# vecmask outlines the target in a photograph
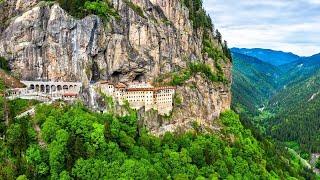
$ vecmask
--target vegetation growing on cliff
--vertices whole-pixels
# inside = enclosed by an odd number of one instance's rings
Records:
[[[135,4],[129,0],[124,0],[125,3],[134,11],[140,16],[144,18],[146,18],[141,7]]]
[[[218,81],[222,82],[226,82],[226,80],[222,69],[220,60],[222,60],[222,59],[226,61],[226,59],[232,60],[230,49],[228,48],[227,41],[222,41],[222,37],[221,33],[217,30],[215,32],[214,26],[212,20],[209,15],[207,15],[205,10],[203,8],[203,1],[201,0],[182,0],[182,2],[189,10],[189,19],[192,21],[193,27],[196,31],[201,30],[203,34],[202,48],[202,52],[203,54],[207,53],[209,57],[213,59],[217,70],[217,73]],[[215,43],[212,38],[216,39],[218,43],[218,46],[222,46],[222,50],[214,46]]]
[[[224,113],[220,120],[224,127],[221,135],[203,134],[197,130],[183,134],[175,134],[167,133],[161,138],[155,137],[147,133],[145,129],[139,125],[136,112],[131,110],[127,116],[120,116],[113,114],[100,114],[92,112],[80,104],[71,106],[59,104],[39,106],[35,117],[28,117],[20,119],[12,119],[12,123],[5,129],[5,138],[0,140],[0,176],[6,179],[14,179],[22,174],[29,178],[42,179],[46,178],[61,179],[116,179],[120,178],[127,179],[131,178],[138,179],[174,179],[219,178],[223,179],[230,178],[263,179],[297,177],[314,177],[311,173],[305,170],[297,159],[286,153],[285,149],[278,149],[271,143],[267,141],[258,141],[252,136],[251,132],[242,126],[236,114],[229,112]],[[41,136],[34,128],[38,125],[41,129]],[[39,146],[40,138],[45,143]]]
[[[189,18],[192,22],[193,23],[193,27],[196,29],[202,28],[203,29],[207,29],[211,30],[212,33],[213,31],[213,24],[210,16],[206,14],[206,12],[203,8],[202,4],[202,0],[182,0],[182,2],[189,10]]]
[[[5,71],[9,71],[10,70],[8,61],[4,58],[2,57],[0,57],[0,69],[3,69]]]
[[[226,80],[221,78],[217,74],[213,72],[212,68],[208,65],[204,63],[198,62],[191,62],[193,63],[189,63],[187,68],[173,73],[172,75],[172,79],[170,83],[170,85],[176,86],[180,85],[181,86],[182,85],[193,76],[199,74],[204,78],[210,82],[226,82]]]
[[[58,2],[60,6],[70,14],[75,17],[80,18],[82,18],[90,14],[94,14],[99,16],[108,21],[110,17],[114,17],[117,19],[121,18],[117,12],[116,12],[110,4],[108,0],[45,0],[48,1],[54,1]]]

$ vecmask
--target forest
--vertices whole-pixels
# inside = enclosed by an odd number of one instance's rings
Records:
[[[258,179],[267,179],[296,177],[302,179],[304,177],[315,178],[311,172],[303,166],[297,157],[287,152],[285,148],[280,148],[268,140],[264,139],[257,140],[253,134],[240,123],[238,115],[231,111],[224,113],[218,121],[223,128],[220,132],[210,133],[203,133],[195,122],[193,130],[185,133],[167,133],[162,137],[156,137],[150,134],[139,122],[137,112],[127,107],[127,115],[121,116],[111,112],[103,114],[92,112],[79,102],[69,106],[63,102],[58,102],[51,105],[37,105],[36,115],[17,119],[13,117],[25,110],[30,104],[24,100],[16,100],[7,102],[1,97],[0,106],[11,104],[8,109],[9,117],[9,122],[1,121],[0,158],[0,177],[7,179],[55,179],[179,179],[231,179],[235,178]]]

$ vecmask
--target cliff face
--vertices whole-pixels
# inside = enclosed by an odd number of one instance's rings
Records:
[[[202,32],[194,30],[188,16],[188,9],[177,0],[164,1],[150,0],[132,0],[132,2],[143,9],[143,17],[133,10],[123,0],[113,0],[113,6],[121,17],[120,21],[115,19],[105,24],[98,16],[91,15],[81,19],[76,19],[69,15],[57,4],[47,3],[36,0],[11,0],[1,3],[0,9],[5,10],[9,16],[0,15],[0,19],[4,22],[0,29],[0,55],[9,59],[12,72],[23,80],[49,80],[82,81],[86,87],[93,81],[101,79],[107,79],[115,81],[128,82],[135,80],[153,81],[161,75],[170,73],[180,68],[185,68],[188,61],[200,60],[208,64],[214,69],[215,60],[208,58],[203,59],[202,48]],[[185,86],[178,87],[177,94],[181,96],[182,104],[175,107],[172,117],[173,121],[163,123],[149,124],[150,128],[158,128],[174,124],[189,124],[193,121],[207,122],[219,116],[220,112],[230,108],[230,86],[220,83],[212,83],[205,80],[200,75],[189,80]],[[230,62],[224,62],[222,66],[226,78],[231,81]],[[221,49],[219,44],[215,43],[216,48]]]

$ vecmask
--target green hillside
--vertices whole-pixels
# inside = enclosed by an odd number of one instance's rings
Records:
[[[136,111],[129,110],[129,115],[121,116],[107,113],[103,114],[92,112],[81,104],[67,105],[60,103],[55,104],[38,106],[35,116],[18,119],[11,119],[10,124],[4,133],[6,139],[0,139],[0,177],[7,179],[14,179],[18,176],[22,179],[123,179],[222,179],[286,179],[293,177],[300,179],[308,178],[315,179],[314,175],[302,165],[299,158],[285,149],[275,145],[264,139],[257,140],[250,131],[242,126],[236,114],[232,112],[225,112],[217,122],[224,128],[220,131],[212,134],[203,134],[195,123],[194,130],[184,134],[175,134],[167,133],[161,138],[150,135],[140,124]]]
[[[303,57],[293,62],[276,67],[269,64],[263,63],[257,59],[244,55],[233,53],[234,66],[233,69],[234,75],[233,79],[234,83],[232,88],[234,97],[233,102],[233,108],[238,111],[239,106],[243,108],[242,115],[243,119],[262,131],[265,135],[273,137],[291,147],[299,151],[312,152],[320,152],[320,123],[319,119],[320,115],[320,54],[309,57]],[[263,103],[265,106],[264,110],[260,112],[258,109]]]
[[[268,109],[274,113],[276,116],[269,121],[269,127],[268,134],[269,134],[278,139],[285,142],[298,142],[303,150],[307,151],[316,152],[320,152],[320,138],[319,134],[320,130],[320,123],[319,119],[320,115],[320,70],[305,80],[293,84],[288,86],[272,98],[269,103]]]
[[[233,77],[233,83],[232,87],[233,97],[233,106],[235,109],[243,108],[252,113],[257,113],[257,109],[264,105],[267,101],[276,91],[278,87],[278,80],[281,74],[279,69],[274,66],[252,57],[237,53],[232,53],[233,59],[233,71],[232,69]]]

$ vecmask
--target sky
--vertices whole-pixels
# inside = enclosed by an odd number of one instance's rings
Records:
[[[252,48],[264,48],[292,52],[301,56],[310,56],[314,54],[320,53],[320,0],[203,0],[205,8],[212,18],[215,26],[222,34],[224,39],[228,41],[229,47]]]

